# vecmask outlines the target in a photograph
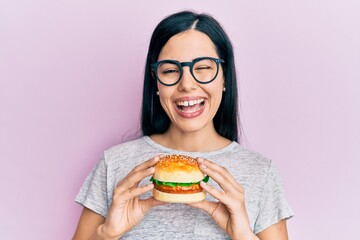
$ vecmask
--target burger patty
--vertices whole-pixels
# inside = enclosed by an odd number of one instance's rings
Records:
[[[174,187],[165,185],[160,185],[154,184],[154,188],[162,192],[180,194],[188,194],[200,192],[202,191],[202,189],[199,184],[195,184],[188,186],[180,186],[178,185]]]

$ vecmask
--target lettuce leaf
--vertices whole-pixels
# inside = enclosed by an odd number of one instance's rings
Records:
[[[183,183],[169,182],[165,182],[157,180],[152,177],[150,180],[151,181],[155,184],[158,185],[163,185],[172,187],[181,186],[190,186],[194,184],[200,184],[201,181],[197,182]],[[207,182],[209,181],[209,177],[207,174],[207,177],[206,175],[202,181]]]

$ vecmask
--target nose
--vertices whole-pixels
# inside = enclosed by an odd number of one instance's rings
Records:
[[[183,73],[178,85],[179,92],[180,91],[189,92],[189,91],[194,90],[197,88],[197,83],[193,76],[192,75],[190,71],[190,67],[188,66],[184,67],[183,68]]]

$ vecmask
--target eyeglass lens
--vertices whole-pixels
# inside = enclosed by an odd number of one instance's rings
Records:
[[[191,70],[193,75],[193,76],[197,81],[202,82],[206,82],[210,81],[214,79],[217,73],[218,69],[218,64],[214,60],[210,59],[202,59],[202,60],[195,62]],[[174,84],[180,79],[181,75],[181,66],[175,63],[170,62],[160,63],[157,69],[157,75],[160,81],[166,84]]]

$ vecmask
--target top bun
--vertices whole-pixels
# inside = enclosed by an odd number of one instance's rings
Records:
[[[161,157],[159,161],[155,164],[155,172],[153,176],[154,179],[164,182],[188,183],[201,181],[204,177],[204,175],[200,170],[196,159],[188,156],[175,154],[173,155],[168,155]]]

